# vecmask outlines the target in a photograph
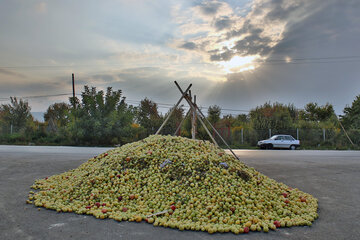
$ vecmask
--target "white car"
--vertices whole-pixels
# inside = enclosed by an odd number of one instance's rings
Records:
[[[258,141],[257,146],[261,148],[262,149],[283,148],[294,150],[299,147],[300,147],[300,141],[295,139],[290,135],[275,135],[270,138],[265,140]]]

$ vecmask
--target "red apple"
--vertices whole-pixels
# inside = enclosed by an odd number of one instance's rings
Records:
[[[170,207],[174,212],[176,208],[176,206],[175,205],[171,205]]]
[[[300,197],[300,201],[302,202],[306,202],[308,200],[304,197]]]
[[[106,203],[103,203],[102,206],[106,206]]]
[[[136,197],[134,196],[136,195],[132,194],[129,196],[130,200],[132,200]]]
[[[107,211],[107,209],[102,209],[101,211],[102,213],[106,213]]]
[[[122,208],[122,212],[127,212],[128,208],[124,207]]]
[[[230,207],[230,209],[234,214],[235,210],[235,207]]]
[[[122,176],[119,174],[116,176],[119,178]]]
[[[84,208],[89,209],[92,207],[89,205]]]
[[[128,162],[132,159],[130,157],[126,157],[125,161],[126,160]]]
[[[283,198],[287,198],[288,197],[288,193],[284,192],[281,194],[285,197]]]
[[[287,204],[291,202],[287,199],[283,201]]]
[[[122,200],[122,196],[119,196],[118,199],[118,201],[121,201]]]
[[[281,225],[279,221],[274,221],[274,224],[278,229]]]
[[[244,233],[248,233],[249,231],[249,227],[244,227]]]
[[[150,151],[146,152],[150,155],[152,155],[152,151]]]
[[[98,202],[97,202],[94,204],[98,207],[100,207],[100,203]]]

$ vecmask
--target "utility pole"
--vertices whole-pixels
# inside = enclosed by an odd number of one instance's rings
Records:
[[[75,108],[75,84],[74,73],[72,73],[72,85],[73,97],[72,99],[73,103],[73,108]]]

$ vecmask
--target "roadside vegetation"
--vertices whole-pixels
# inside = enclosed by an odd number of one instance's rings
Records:
[[[83,146],[114,146],[136,141],[155,133],[172,108],[165,115],[158,111],[158,104],[147,98],[143,99],[138,106],[128,104],[121,90],[114,91],[110,86],[106,91],[99,91],[94,87],[84,86],[81,97],[70,98],[68,103],[62,102],[50,105],[44,115],[45,122],[36,121],[31,114],[31,106],[26,101],[12,97],[9,104],[1,104],[0,109],[0,144],[70,145]],[[210,106],[207,110],[209,120],[233,148],[255,148],[258,140],[265,139],[274,134],[290,134],[301,141],[301,148],[306,149],[358,149],[360,144],[360,95],[355,98],[350,106],[344,107],[343,116],[337,117],[331,104],[320,106],[316,103],[310,102],[302,109],[298,109],[292,104],[272,103],[268,102],[251,110],[248,114],[230,115],[223,115],[219,106]],[[182,106],[175,110],[170,119],[162,131],[162,134],[173,134],[186,115],[187,109]],[[178,135],[191,137],[191,123],[190,114],[184,120]],[[210,139],[198,121],[197,138],[202,139]]]

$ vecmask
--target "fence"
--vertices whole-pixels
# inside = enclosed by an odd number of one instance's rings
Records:
[[[239,148],[246,147],[255,147],[259,140],[267,139],[272,136],[278,134],[284,134],[291,135],[295,138],[299,140],[303,149],[310,148],[324,148],[345,149],[358,148],[360,144],[360,129],[351,129],[347,131],[349,137],[355,145],[353,146],[344,132],[340,129],[302,129],[298,128],[290,129],[253,129],[235,128],[230,131],[230,135],[225,131],[220,131],[220,133],[225,140],[233,147]]]
[[[349,139],[341,128],[336,129],[302,128],[280,129],[261,129],[243,128],[239,126],[237,127],[217,127],[217,129],[220,134],[232,148],[254,148],[259,140],[267,139],[273,135],[280,134],[286,134],[291,135],[295,138],[300,140],[301,148],[306,149],[360,149],[360,129],[350,129],[346,131],[354,144],[353,146]],[[35,131],[32,137],[27,133],[26,129],[18,130],[9,126],[5,131],[0,127],[0,143],[6,144],[19,143],[28,144],[26,143],[34,141],[40,144],[61,144],[50,137],[46,137],[46,134],[53,135],[48,126],[44,125],[40,125],[33,129]],[[206,133],[199,131],[196,138],[210,140]],[[220,146],[225,147],[222,143],[221,139],[212,131],[213,135]],[[181,132],[182,136],[190,136],[185,130]],[[176,129],[172,129],[168,133],[164,132],[162,134],[172,134]]]

